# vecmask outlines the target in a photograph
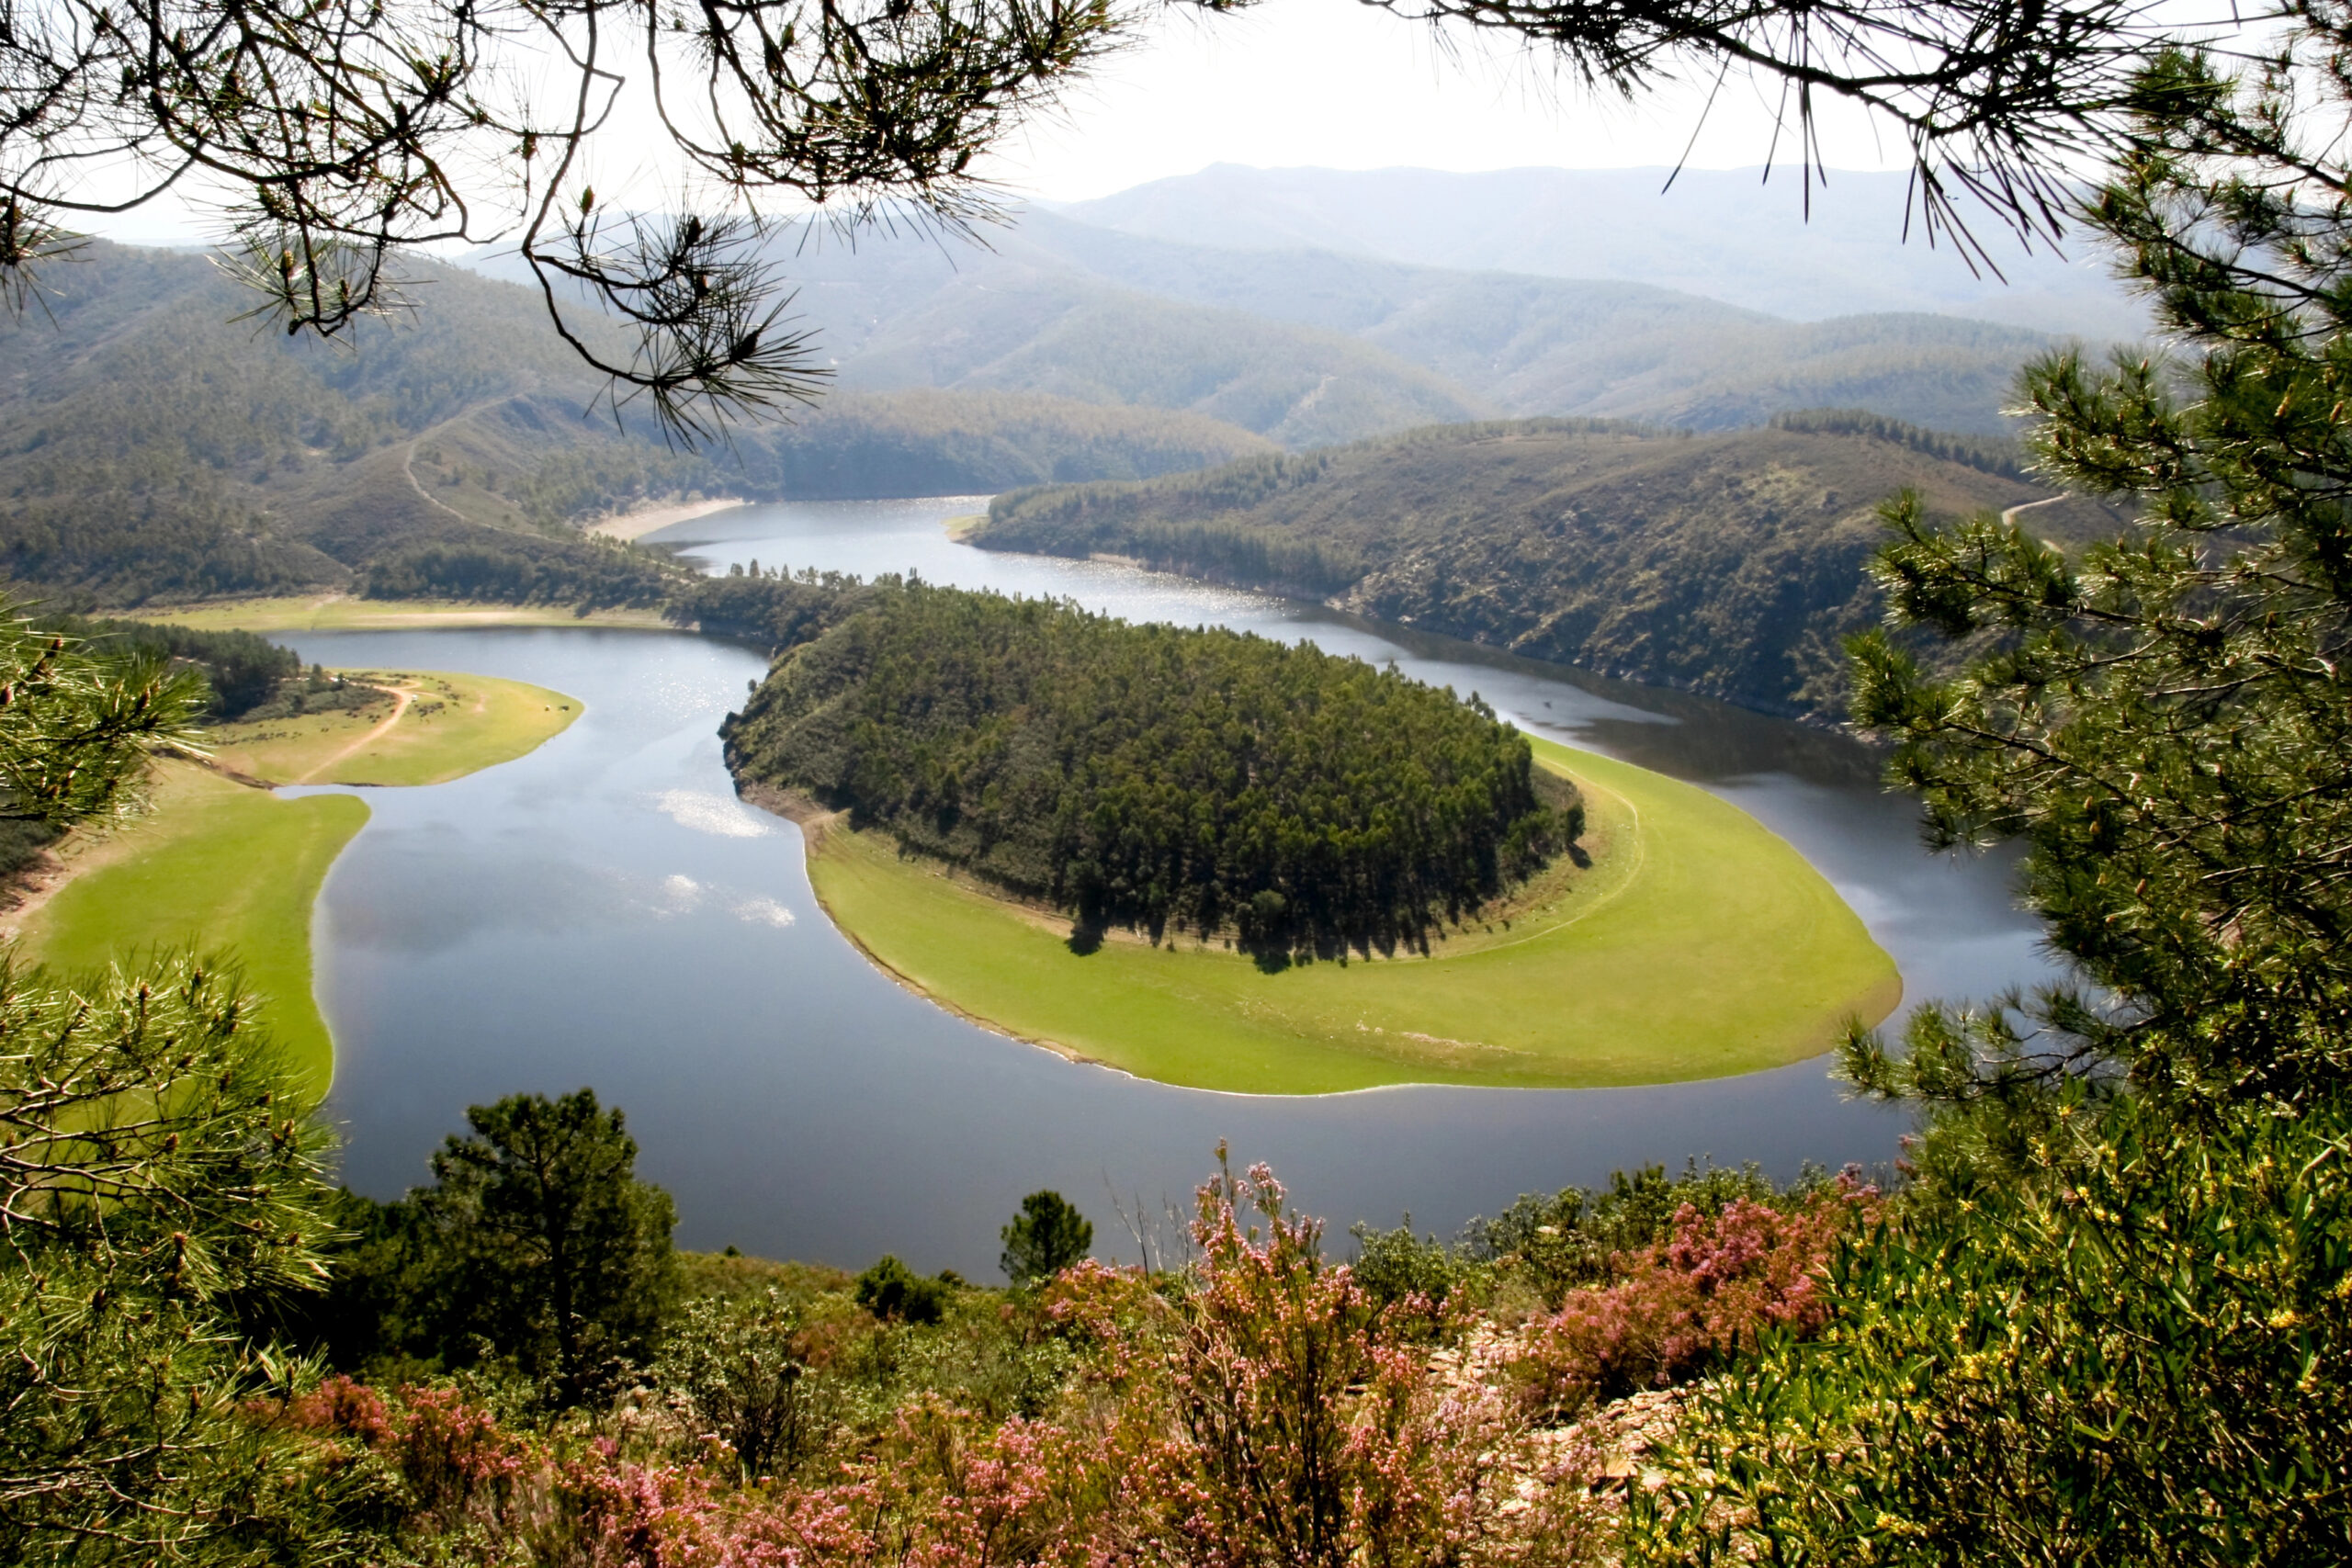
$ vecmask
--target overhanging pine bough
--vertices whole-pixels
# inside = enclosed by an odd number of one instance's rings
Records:
[[[227,220],[238,270],[288,333],[333,336],[402,303],[392,269],[399,248],[435,242],[515,243],[565,339],[609,380],[613,410],[642,396],[668,434],[691,441],[717,435],[728,419],[815,398],[828,375],[766,250],[766,212],[811,204],[845,229],[879,222],[964,231],[999,212],[975,162],[1073,77],[1135,34],[1154,8],[1114,0],[259,0],[226,7],[171,0],[0,0],[0,301],[23,309],[40,266],[73,249],[73,222],[133,209],[173,188]],[[1810,126],[1817,95],[1841,96],[1892,118],[1911,142],[1922,219],[1989,261],[1956,220],[1962,197],[1980,197],[2021,237],[2054,232],[2065,200],[2055,172],[2069,154],[2119,145],[2125,93],[2150,35],[2133,0],[1855,0],[1802,5],[1791,0],[1367,0],[1415,21],[1512,34],[1590,85],[1633,96],[1684,63],[1782,84],[1781,119],[1800,133],[1802,164],[1818,163]],[[707,190],[712,211],[665,218],[615,216],[584,179],[585,157],[631,81],[649,94],[687,176]],[[1182,0],[1221,13],[1248,0]]]
[[[2173,334],[2198,355],[2176,363],[2126,356],[2101,373],[2070,351],[2029,368],[2023,389],[2041,422],[2033,441],[2044,473],[2073,489],[2130,503],[2140,514],[2131,534],[2070,559],[2020,528],[1986,516],[1946,532],[1927,528],[1911,501],[1890,509],[1897,537],[1877,565],[1897,623],[1977,639],[1973,656],[1953,679],[1935,679],[1883,637],[1858,644],[1856,717],[1896,744],[1894,780],[1924,795],[1930,840],[1947,846],[2022,840],[2025,893],[2084,984],[1971,1011],[1921,1010],[1900,1060],[1872,1038],[1857,1039],[1849,1067],[1870,1089],[1939,1101],[2025,1107],[2076,1077],[2197,1104],[2262,1099],[2290,1106],[2341,1090],[2352,1067],[2352,884],[2345,874],[2352,836],[2352,179],[2339,148],[2352,108],[2352,17],[2305,6],[2279,62],[2242,82],[2186,53],[2154,61],[2135,93],[2137,153],[2119,164],[2091,210]]]

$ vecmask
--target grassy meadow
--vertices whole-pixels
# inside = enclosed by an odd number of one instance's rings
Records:
[[[22,923],[17,952],[19,961],[70,972],[98,968],[153,950],[196,946],[205,953],[232,954],[250,987],[266,998],[261,1019],[323,1093],[333,1076],[332,1043],[313,997],[310,927],[312,906],[333,860],[368,818],[368,806],[353,795],[324,795],[288,801],[187,761],[160,767],[151,811],[100,836],[74,835],[62,849],[72,878]]]
[[[393,700],[354,710],[323,712],[216,727],[208,733],[208,748],[220,766],[268,784],[322,784],[416,785],[442,783],[526,754],[569,726],[581,713],[581,704],[566,694],[520,682],[467,673],[354,671],[340,673],[394,693]]]
[[[812,835],[811,882],[834,920],[887,969],[946,1006],[1019,1037],[1163,1082],[1236,1092],[1306,1094],[1409,1083],[1558,1088],[1637,1085],[1725,1076],[1783,1065],[1825,1051],[1851,1016],[1876,1022],[1900,1000],[1900,976],[1855,915],[1796,851],[1742,811],[1697,788],[1635,767],[1534,739],[1539,762],[1575,778],[1588,795],[1589,868],[1550,876],[1495,921],[1449,932],[1429,956],[1311,964],[1268,975],[1245,956],[1187,940],[1157,948],[1120,934],[1083,957],[1067,945],[1068,922],[1014,906],[898,851],[888,838],[830,827]]]

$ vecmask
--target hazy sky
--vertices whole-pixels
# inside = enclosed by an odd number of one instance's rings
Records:
[[[1772,144],[1771,107],[1764,89],[1735,80],[1724,85],[1699,130],[1712,78],[1668,86],[1631,106],[1560,79],[1548,64],[1476,39],[1452,52],[1430,31],[1351,0],[1267,0],[1258,8],[1222,17],[1170,8],[1144,39],[1068,96],[1065,107],[1012,140],[988,168],[1015,196],[1077,200],[1221,163],[1360,169],[1406,165],[1466,171],[1539,165],[1593,168],[1673,164],[1690,146],[1693,167],[1758,166]],[[600,192],[644,207],[672,205],[674,183],[639,151],[658,140],[628,129],[602,141],[590,173]],[[1902,167],[1900,139],[1882,140],[1859,112],[1833,107],[1823,118],[1826,161],[1838,169]],[[97,225],[100,231],[132,243],[197,243],[218,230],[169,199]]]
[[[1009,146],[997,169],[1007,183],[1051,199],[1089,197],[1222,162],[1261,166],[1425,167],[1466,171],[1535,165],[1594,168],[1674,164],[1690,146],[1693,167],[1760,166],[1771,143],[1771,104],[1757,85],[1727,81],[1700,130],[1712,77],[1673,85],[1631,105],[1561,78],[1548,63],[1475,40],[1451,54],[1432,32],[1351,0],[1269,0],[1260,8],[1224,17],[1170,12],[1151,36],[1072,96],[1068,110]],[[1833,107],[1824,118],[1824,153],[1833,168],[1903,167],[1902,141],[1879,137],[1859,112]]]

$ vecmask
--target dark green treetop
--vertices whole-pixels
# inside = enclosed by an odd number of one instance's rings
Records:
[[[548,1384],[558,1402],[575,1403],[606,1388],[625,1365],[647,1359],[672,1293],[673,1204],[666,1192],[634,1177],[637,1146],[618,1110],[603,1110],[589,1089],[557,1098],[524,1093],[468,1110],[470,1135],[451,1135],[432,1160],[436,1185],[413,1195],[426,1224],[444,1346],[461,1346],[469,1331]]]
[[[1003,1248],[999,1266],[1015,1286],[1027,1286],[1053,1277],[1087,1256],[1092,1245],[1093,1225],[1057,1191],[1045,1189],[1024,1197],[1015,1218],[1000,1231]]]
[[[917,1324],[933,1324],[942,1320],[955,1287],[949,1278],[920,1276],[894,1254],[886,1254],[855,1279],[853,1289],[853,1300],[880,1319]]]

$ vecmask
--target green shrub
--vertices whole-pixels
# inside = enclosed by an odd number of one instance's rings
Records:
[[[1092,1244],[1093,1226],[1057,1192],[1043,1189],[1023,1198],[1018,1216],[1001,1230],[1001,1269],[1016,1286],[1027,1286],[1055,1276],[1088,1255]]]
[[[1442,1304],[1465,1274],[1468,1265],[1433,1237],[1417,1238],[1408,1214],[1400,1227],[1385,1232],[1359,1223],[1350,1229],[1357,1244],[1357,1254],[1351,1267],[1354,1279],[1369,1296],[1385,1306],[1416,1295]]]
[[[1831,1272],[1829,1326],[1814,1344],[1781,1343],[1713,1381],[1684,1417],[1679,1461],[1643,1507],[1644,1561],[1808,1563],[2110,1562],[2204,1565],[2352,1562],[2352,1104],[2335,1098],[2298,1113],[2239,1108],[2209,1128],[2187,1126],[2144,1100],[2069,1105],[2030,1156],[2030,1178],[1918,1210],[1846,1251]]]
[[[856,1278],[853,1291],[854,1300],[878,1318],[921,1325],[938,1324],[953,1298],[954,1285],[943,1279],[917,1275],[894,1255],[887,1254]]]

